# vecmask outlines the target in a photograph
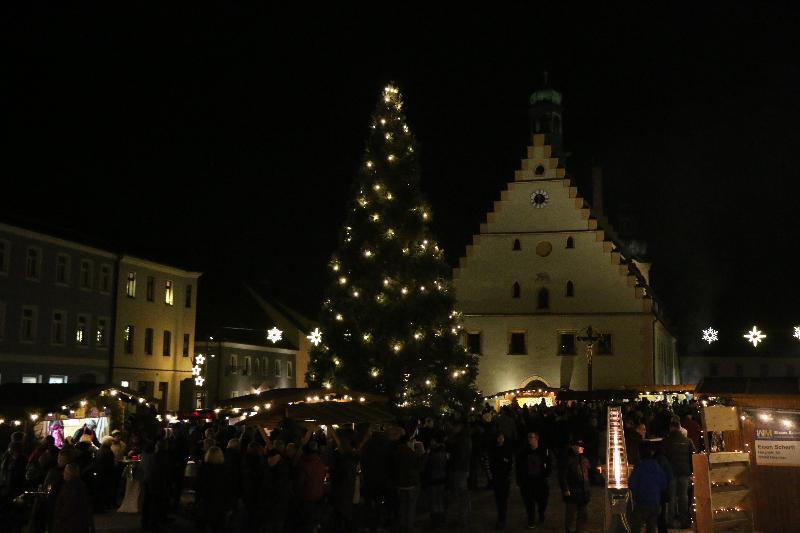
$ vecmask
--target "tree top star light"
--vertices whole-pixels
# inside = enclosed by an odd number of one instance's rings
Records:
[[[760,342],[767,336],[760,331],[756,326],[753,326],[752,330],[747,333],[743,337],[753,344],[754,347],[757,347]]]
[[[267,335],[267,339],[273,343],[277,343],[278,341],[282,340],[282,331],[276,327],[271,328],[273,329],[268,330]]]
[[[702,339],[710,344],[718,340],[718,331],[710,327],[702,331]]]
[[[318,346],[321,342],[322,338],[322,333],[317,326],[307,337],[308,339],[314,346]]]

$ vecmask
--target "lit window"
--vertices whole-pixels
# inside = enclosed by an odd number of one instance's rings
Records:
[[[173,281],[167,280],[165,283],[165,303],[168,305],[173,305],[174,301],[174,292]]]
[[[124,351],[127,354],[133,354],[134,349],[134,345],[135,329],[133,325],[126,325],[123,331]]]
[[[131,298],[135,298],[136,294],[136,272],[129,272],[127,277],[126,292],[127,296]]]
[[[130,382],[127,380],[121,380],[120,385],[123,387],[127,388],[130,386]]]
[[[23,375],[22,378],[22,383],[25,384],[36,384],[41,382],[41,376],[39,375]]]
[[[85,346],[88,345],[88,323],[89,321],[87,315],[78,315],[77,320],[75,335],[75,340],[77,344]]]
[[[51,384],[64,384],[68,383],[68,376],[64,375],[50,375],[48,379],[48,383]]]
[[[98,318],[97,322],[96,335],[96,347],[105,347],[107,338],[107,318]]]

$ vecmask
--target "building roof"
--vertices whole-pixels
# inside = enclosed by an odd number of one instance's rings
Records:
[[[800,379],[796,378],[766,377],[761,378],[733,377],[706,377],[701,380],[696,387],[695,392],[702,395],[717,395],[722,396],[739,394],[758,395],[795,395],[800,394]]]

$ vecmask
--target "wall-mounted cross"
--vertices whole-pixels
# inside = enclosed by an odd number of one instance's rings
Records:
[[[588,391],[592,391],[592,376],[593,354],[593,346],[603,338],[599,335],[595,335],[591,326],[588,326],[585,336],[578,336],[577,340],[581,342],[586,342],[586,353],[588,376]]]

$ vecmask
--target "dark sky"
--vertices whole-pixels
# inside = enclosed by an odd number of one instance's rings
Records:
[[[758,353],[800,353],[800,343],[790,340],[791,325],[800,324],[795,259],[799,225],[796,210],[800,173],[797,8],[731,3],[701,10],[696,2],[657,7],[636,2],[601,5],[513,2],[465,8],[466,3],[392,3],[393,7],[325,5],[238,7],[219,5],[209,8],[163,2],[119,11],[103,7],[62,8],[0,7],[3,194],[0,201],[0,218],[56,230],[204,272],[208,288],[224,279],[266,281],[287,302],[312,311],[320,298],[326,262],[336,244],[350,182],[361,156],[371,112],[382,85],[394,79],[404,94],[409,123],[420,144],[424,189],[434,209],[434,228],[454,264],[524,154],[528,138],[527,101],[547,68],[552,84],[565,95],[565,144],[572,155],[569,172],[583,186],[593,161],[604,166],[607,211],[637,214],[654,263],[653,280],[687,352],[702,353],[698,329],[714,324],[728,343],[715,344],[712,353],[754,353],[740,336],[755,323],[770,336]]]

